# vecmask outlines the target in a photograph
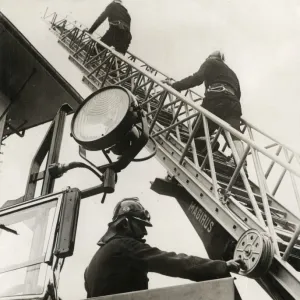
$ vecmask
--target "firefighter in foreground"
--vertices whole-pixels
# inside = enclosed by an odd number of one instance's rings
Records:
[[[119,202],[114,211],[112,222],[109,223],[107,231],[98,243],[100,247],[92,259],[84,274],[85,286],[88,298],[93,297],[144,290],[148,288],[148,281],[147,272],[155,272],[167,276],[184,278],[194,281],[202,281],[226,277],[230,276],[229,272],[237,273],[244,265],[242,260],[231,260],[226,262],[219,260],[213,260],[171,252],[166,252],[148,245],[143,238],[147,233],[146,226],[151,227],[149,212],[145,210],[137,198],[127,198]]]
[[[241,93],[239,81],[236,75],[225,62],[224,54],[219,51],[215,51],[209,55],[198,71],[192,75],[172,84],[169,80],[164,80],[161,82],[171,85],[176,90],[180,92],[200,85],[203,83],[205,84],[205,96],[203,100],[202,107],[206,109],[231,125],[236,130],[240,131],[240,120],[242,113],[241,105],[240,103]],[[232,138],[239,156],[241,158],[244,152],[243,142],[233,135]],[[195,143],[200,142],[197,138],[205,136],[203,125],[200,126],[196,135]],[[211,135],[219,126],[208,119],[209,131]],[[247,174],[246,166],[244,168]]]
[[[115,0],[111,2],[93,24],[88,31],[89,34],[92,34],[108,17],[109,24],[109,28],[101,39],[101,41],[109,46],[113,46],[119,53],[125,54],[130,44],[132,37],[130,32],[131,18],[127,10],[123,5],[121,0]],[[99,52],[103,50],[102,48],[98,48]]]

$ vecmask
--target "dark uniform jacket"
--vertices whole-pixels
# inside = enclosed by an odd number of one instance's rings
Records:
[[[147,272],[154,272],[173,277],[179,277],[195,281],[199,281],[208,280],[230,276],[227,267],[226,262],[218,260],[210,260],[188,255],[162,251],[149,245],[130,237],[115,236],[110,240],[96,252],[84,274],[87,297],[92,297],[143,290],[148,288],[148,281]]]
[[[131,18],[126,8],[120,4],[112,2],[108,5],[104,11],[97,19],[94,23],[89,30],[89,34],[90,32],[91,34],[104,22],[107,17],[108,21],[113,23],[119,21],[123,22],[130,30]]]
[[[234,89],[237,99],[239,100],[241,96],[239,81],[235,73],[220,59],[216,59],[208,58],[201,66],[199,70],[191,76],[185,78],[180,81],[173,83],[172,87],[178,91],[186,90],[187,89],[200,85],[204,82],[206,89],[211,85],[217,83],[223,83],[228,85]]]

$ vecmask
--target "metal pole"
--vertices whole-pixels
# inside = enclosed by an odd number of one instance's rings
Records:
[[[148,88],[147,92],[145,96],[144,101],[148,101],[147,100],[149,97],[154,85],[154,83],[150,78],[151,81],[150,86]]]
[[[179,112],[181,108],[183,103],[181,102],[179,106],[179,107],[175,113],[175,107],[174,103],[171,107],[172,109],[172,114],[173,118],[170,125],[175,124],[173,123],[177,120]],[[175,130],[176,132],[177,139],[181,142],[181,138],[179,128],[179,126],[176,126]],[[174,96],[170,94],[169,95],[171,102],[171,103],[174,102]],[[166,137],[166,140],[171,132],[170,130],[166,135],[165,139]]]
[[[285,148],[291,151],[291,152],[296,154],[299,155],[299,153],[295,150],[290,147],[287,146],[279,142],[279,141],[272,137],[268,134],[264,132],[256,126],[249,122],[243,119],[244,122],[249,126],[255,130],[260,133],[264,136],[275,142],[277,144],[284,147]]]
[[[167,91],[163,91],[165,92],[162,94],[158,108],[158,110],[153,119],[149,128],[149,135],[153,129],[154,126],[156,121],[157,120],[162,107],[164,103],[168,93]]]
[[[141,73],[140,72],[137,78],[134,87],[133,85],[132,93],[134,94],[137,88],[139,83],[140,83],[142,76],[145,76]]]
[[[142,102],[141,104],[144,105],[150,102],[159,96],[164,95],[162,94],[166,91],[163,90],[157,93],[153,96],[147,100]],[[137,73],[135,74],[138,74],[138,70]]]
[[[118,82],[118,84],[120,84],[128,80],[133,78],[134,77],[138,75],[138,72],[137,71],[133,73],[129,76]]]
[[[265,174],[265,176],[267,179],[269,175],[275,164],[275,163],[273,160],[270,165]],[[282,146],[278,146],[278,148],[276,152],[276,156],[280,156],[279,155],[282,149]]]
[[[274,147],[279,145],[277,144],[279,143],[273,143],[271,144],[266,146],[265,149],[269,149]]]
[[[73,29],[69,29],[71,30],[67,30],[67,32],[66,32],[60,36],[59,41],[62,42],[63,42],[65,38],[69,36],[72,32],[72,31],[76,31]],[[69,44],[71,47],[71,42]]]
[[[197,167],[199,167],[198,157],[197,155],[195,143],[194,139],[193,138],[191,144],[193,156],[194,162]],[[190,121],[190,119],[186,122],[188,122],[188,129],[190,136],[192,133],[192,125]],[[188,107],[187,104],[185,104],[186,116],[189,117]]]
[[[221,133],[222,129],[221,127],[220,127],[217,132],[211,144],[211,148],[213,149]],[[200,169],[202,170],[204,167],[207,161],[208,157],[208,153],[207,153],[201,165]]]
[[[299,210],[300,208],[300,197],[296,182],[294,176],[291,172],[289,172],[291,180],[295,195],[298,206]],[[286,158],[287,161],[288,159],[288,153],[286,149],[284,149],[284,153]]]
[[[239,163],[238,163],[233,175],[226,189],[226,193],[230,192],[232,188],[235,183],[237,178],[244,163],[247,157],[250,150],[250,146],[248,144],[247,147]]]
[[[282,257],[283,262],[284,261],[288,261],[287,260],[290,254],[293,249],[293,248],[297,241],[300,233],[300,225],[298,225],[288,245]]]
[[[179,164],[182,164],[183,161],[185,156],[192,141],[197,132],[200,125],[201,125],[202,120],[201,116],[203,115],[198,114],[198,116],[197,120],[195,124],[195,126],[192,133],[191,133],[189,138],[186,144],[182,154],[179,161]]]
[[[108,66],[107,65],[107,69],[103,80],[102,79],[101,88],[105,86],[104,85],[109,75],[109,73],[113,64],[114,60],[113,56]]]
[[[46,15],[48,11],[48,7],[47,7],[44,14],[43,18],[45,19],[46,17]]]
[[[259,170],[261,178],[260,176],[260,178],[263,184],[266,191],[266,193],[268,193],[270,194],[266,180],[265,176],[264,175],[262,167],[258,153],[256,149],[252,149],[254,165],[256,165],[257,170]],[[254,137],[252,131],[252,130],[249,126],[248,128],[248,132],[251,139],[252,140],[254,141]]]
[[[272,238],[275,251],[276,254],[280,256],[280,253],[277,241],[277,235],[275,231],[268,201],[268,199],[264,174],[259,161],[258,162],[256,150],[252,148],[253,158],[254,163],[260,190],[262,202],[263,202],[264,211],[266,218],[269,231]]]
[[[213,185],[213,190],[214,194],[217,199],[219,198],[218,195],[217,183],[217,179],[214,164],[213,155],[211,146],[210,141],[210,135],[208,125],[208,123],[204,115],[202,115],[203,122],[205,135],[207,150],[209,161],[210,168]]]
[[[55,118],[51,140],[48,157],[45,169],[45,179],[44,177],[42,188],[41,195],[46,195],[53,192],[55,179],[52,178],[48,170],[50,165],[58,162],[59,158],[62,141],[64,126],[66,117],[68,112],[70,112],[71,108],[67,105],[64,105],[59,111]]]
[[[100,69],[101,69],[101,68],[112,56],[113,55],[109,55],[101,64],[94,69],[88,74],[87,73],[87,77],[89,77],[94,74],[94,73]]]
[[[75,59],[77,55],[88,46],[89,43],[91,43],[91,40],[90,40],[87,42],[74,53],[73,52],[73,56]]]
[[[240,173],[241,176],[250,200],[256,216],[263,227],[265,227],[265,222],[262,216],[262,214],[259,208],[255,198],[252,191],[251,187],[243,169],[242,170],[241,168]],[[227,139],[230,147],[232,151],[233,156],[236,162],[239,163],[240,161],[240,159],[234,144],[231,136],[229,132],[225,130],[224,132]]]
[[[276,192],[277,192],[280,185],[286,172],[287,172],[287,169],[284,169],[281,174],[272,192],[272,196],[275,196]],[[288,161],[290,164],[292,160],[294,156],[294,155],[293,153]]]
[[[164,105],[161,109],[164,109],[169,107],[170,106],[174,105],[178,102],[180,102],[180,99],[175,99],[177,100],[174,100],[171,102]],[[152,114],[158,110],[158,108],[157,108],[153,110],[149,113],[146,115],[150,115]],[[169,94],[169,96],[173,96],[171,95]],[[194,110],[190,110],[188,111],[192,111]],[[183,115],[185,113],[184,111]]]

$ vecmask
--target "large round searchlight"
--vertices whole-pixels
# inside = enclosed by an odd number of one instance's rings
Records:
[[[106,149],[114,145],[124,138],[136,123],[136,114],[134,113],[134,109],[137,105],[135,98],[129,91],[124,88],[117,86],[113,86],[103,88],[91,94],[80,106],[72,118],[71,129],[72,135],[76,142],[88,150],[97,151]]]
[[[71,162],[67,164],[54,163],[49,168],[49,172],[52,178],[58,178],[71,169],[80,168],[85,168],[91,171],[101,180],[102,184],[93,188],[89,189],[85,192],[85,197],[100,193],[104,193],[101,203],[103,203],[107,193],[113,193],[117,179],[117,174],[127,167],[132,162],[139,162],[147,160],[154,156],[157,150],[155,140],[149,136],[149,130],[146,115],[130,91],[120,86],[109,86],[101,89],[91,94],[79,107],[72,118],[71,127],[71,135],[79,145],[79,154],[86,162]],[[96,165],[86,157],[86,150],[95,151],[101,151],[109,163],[99,166]],[[141,158],[136,157],[139,152],[145,147],[149,139],[153,142],[153,151],[149,156]],[[109,153],[113,153],[118,158],[110,157]]]

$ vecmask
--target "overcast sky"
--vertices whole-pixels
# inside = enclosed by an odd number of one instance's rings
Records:
[[[228,1],[172,0],[123,0],[132,17],[132,32],[133,38],[130,50],[154,66],[178,79],[191,74],[196,71],[209,53],[217,49],[224,51],[227,63],[234,69],[240,79],[244,117],[296,149],[300,148],[299,138],[300,120],[300,102],[298,98],[300,91],[298,71],[300,67],[300,4],[295,0],[286,1],[282,0]],[[166,175],[164,170],[155,159],[145,163],[130,165],[119,177],[116,192],[108,197],[105,205],[101,205],[99,196],[84,200],[81,207],[76,247],[74,256],[67,260],[61,278],[60,292],[63,300],[84,298],[83,279],[83,271],[97,248],[96,243],[106,229],[106,225],[110,220],[113,208],[119,199],[129,196],[139,196],[152,215],[154,226],[149,232],[148,242],[162,249],[207,257],[202,244],[192,227],[174,199],[160,196],[150,191],[150,181]],[[0,0],[0,8],[33,44],[85,98],[91,91],[80,82],[82,76],[76,67],[67,60],[68,53],[59,46],[55,37],[48,30],[47,26],[41,19],[46,7],[72,17],[90,26],[109,2],[96,0],[51,1],[23,0]],[[24,194],[24,189],[31,160],[48,126],[45,125],[27,132],[25,138],[12,137],[6,142],[4,161],[1,176],[0,205],[8,199],[16,198]],[[87,171],[74,171],[62,178],[56,185],[57,190],[70,186],[82,189],[98,184],[98,180]],[[244,278],[237,281],[244,299],[269,299],[253,281]],[[68,136],[69,126],[68,122],[60,161],[66,163],[78,159],[76,143]],[[188,281],[164,277],[156,274],[150,274],[150,288],[183,283]],[[107,29],[107,23],[97,30],[101,34]]]

